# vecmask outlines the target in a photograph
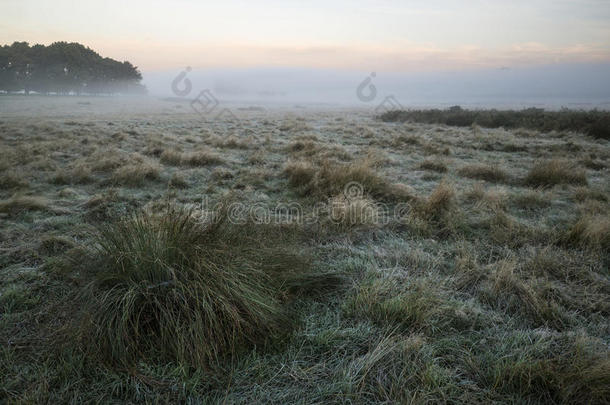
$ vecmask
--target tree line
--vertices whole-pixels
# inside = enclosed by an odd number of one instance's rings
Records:
[[[48,46],[38,44],[31,46],[26,42],[15,42],[11,45],[0,46],[0,90],[7,93],[22,92],[26,94],[33,92],[44,94],[142,94],[146,92],[146,88],[140,83],[142,76],[138,69],[127,61],[121,62],[108,58],[104,58],[89,48],[78,43],[56,42]]]

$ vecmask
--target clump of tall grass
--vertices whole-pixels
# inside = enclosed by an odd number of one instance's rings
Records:
[[[483,180],[491,182],[502,182],[506,181],[509,177],[505,171],[499,167],[494,165],[478,164],[474,164],[470,165],[467,165],[459,169],[458,173],[462,176],[470,178],[475,179]]]
[[[600,249],[610,253],[610,220],[607,215],[585,215],[578,219],[564,234],[561,238],[561,242],[567,245],[571,245],[575,247],[587,248],[595,250]]]
[[[205,166],[220,163],[224,160],[217,154],[208,149],[203,149],[191,152],[185,153],[172,149],[167,149],[160,156],[160,161],[165,164],[171,165],[198,166]]]
[[[546,161],[540,162],[532,167],[525,179],[525,184],[529,186],[537,187],[554,186],[560,184],[587,185],[588,184],[585,172],[574,164],[565,160],[554,159]]]
[[[160,177],[160,169],[157,164],[146,161],[140,161],[132,164],[125,165],[118,168],[113,172],[112,179],[113,184],[128,186],[140,186],[144,184],[146,180],[158,180]]]
[[[433,160],[427,159],[422,162],[419,166],[420,169],[434,171],[440,173],[444,173],[448,171],[447,165],[442,161],[440,160]]]
[[[359,196],[352,198],[348,198],[344,195],[340,195],[332,198],[329,205],[330,211],[330,218],[332,222],[340,227],[346,228],[364,225],[373,226],[381,223],[383,219],[383,213],[378,205],[372,200]]]
[[[412,201],[412,206],[409,214],[400,219],[402,224],[407,226],[413,233],[423,237],[437,236],[444,237],[460,232],[465,226],[463,215],[459,209],[456,199],[456,195],[454,187],[446,181],[441,181],[427,198],[417,198]]]
[[[57,170],[55,174],[52,176],[51,181],[54,184],[60,185],[77,184],[85,184],[93,181],[91,169],[87,165],[83,164],[80,164],[68,169],[63,169]]]
[[[26,211],[40,211],[49,209],[48,201],[44,197],[33,196],[16,195],[4,200],[0,200],[0,213],[5,213],[14,215]]]
[[[290,185],[296,188],[302,195],[313,195],[319,198],[330,198],[345,192],[345,187],[352,183],[360,187],[362,193],[384,201],[398,201],[411,200],[413,196],[408,187],[390,182],[378,174],[373,159],[365,158],[348,164],[337,163],[329,160],[325,160],[316,165],[306,161],[289,162],[284,169],[284,174],[288,177]]]
[[[234,353],[244,347],[262,343],[279,334],[290,324],[283,301],[288,294],[300,285],[308,261],[284,248],[266,246],[259,241],[268,240],[252,225],[232,225],[225,209],[204,220],[198,219],[187,210],[170,206],[162,214],[138,213],[103,228],[98,238],[98,272],[88,291],[88,312],[82,330],[104,359],[127,366],[143,356],[173,361],[193,366],[210,367],[220,359]]]
[[[28,186],[28,181],[13,171],[8,171],[0,174],[0,190],[7,190],[19,188],[24,188]]]

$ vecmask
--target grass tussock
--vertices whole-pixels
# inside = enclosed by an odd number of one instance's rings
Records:
[[[509,177],[505,171],[499,167],[494,165],[478,164],[473,164],[471,165],[467,165],[462,167],[458,170],[458,174],[464,177],[492,182],[506,182]]]
[[[140,213],[102,229],[98,241],[96,282],[90,288],[87,300],[90,304],[82,331],[84,338],[94,343],[92,349],[113,363],[130,365],[143,355],[197,366],[211,367],[221,358],[232,354],[247,346],[262,343],[279,334],[289,324],[283,304],[290,277],[306,267],[306,262],[299,257],[280,248],[270,248],[261,244],[252,229],[248,231],[230,223],[226,212],[219,212],[203,222],[185,210],[172,207],[160,215]]]
[[[498,263],[493,271],[482,284],[478,294],[481,300],[491,305],[498,310],[521,315],[538,326],[544,325],[558,327],[563,325],[562,309],[555,301],[547,299],[530,281],[521,278],[516,271],[514,262],[504,260]]]
[[[524,210],[533,210],[545,208],[549,207],[551,204],[551,200],[548,194],[543,191],[539,190],[527,190],[522,192],[511,194],[509,199],[512,206]]]
[[[176,150],[165,150],[160,156],[161,163],[177,166],[179,165],[196,167],[199,166],[206,166],[214,164],[218,164],[223,162],[222,158],[217,154],[208,149],[202,149],[196,151],[184,153]]]
[[[113,173],[112,178],[113,184],[117,185],[130,186],[134,187],[141,186],[148,180],[158,180],[160,177],[160,167],[155,163],[144,160],[135,161],[137,162],[118,167]]]
[[[486,190],[482,183],[477,183],[464,193],[464,196],[467,201],[471,201],[475,203],[475,208],[486,208],[494,212],[500,211],[506,209],[506,204],[507,196],[505,191],[501,189],[494,189]]]
[[[441,181],[427,198],[415,198],[411,203],[411,207],[407,214],[399,218],[401,224],[407,227],[411,233],[421,237],[445,237],[459,233],[465,229],[465,225],[462,214],[457,204],[456,193],[454,187],[446,181]]]
[[[300,160],[302,161],[291,161],[286,164],[284,168],[284,175],[288,177],[291,186],[299,189],[304,188],[310,184],[313,180],[317,173],[316,169],[311,162]]]
[[[590,188],[586,187],[579,187],[574,190],[574,199],[579,202],[585,202],[589,200],[603,202],[608,202],[608,196],[604,191]]]
[[[553,234],[548,232],[543,226],[533,227],[524,222],[519,220],[503,211],[495,211],[485,222],[484,226],[488,231],[488,235],[494,243],[503,246],[508,246],[512,248],[517,248],[527,244],[536,244],[549,239]]]
[[[383,219],[382,214],[376,202],[370,199],[362,197],[348,198],[344,195],[340,195],[331,199],[329,203],[330,209],[330,218],[331,222],[341,227],[350,227],[366,225],[371,226],[381,224]]]
[[[159,157],[161,163],[168,165],[172,165],[177,166],[181,164],[182,160],[182,152],[172,149],[167,149],[162,152]]]
[[[433,160],[427,159],[429,160],[424,160],[419,166],[420,169],[434,171],[440,173],[446,173],[448,170],[447,165],[443,162],[439,160]]]
[[[585,215],[570,227],[561,238],[564,244],[580,248],[586,248],[596,250],[600,249],[606,252],[610,252],[610,218],[606,215]]]
[[[110,172],[128,163],[130,159],[126,153],[118,149],[112,148],[114,149],[108,149],[98,150],[88,157],[88,165],[91,170],[95,172]]]
[[[16,215],[28,211],[41,211],[50,209],[49,204],[45,198],[36,196],[31,196],[16,195],[4,200],[0,200],[0,213],[4,213],[12,215]]]
[[[169,188],[182,189],[186,189],[190,186],[186,178],[180,173],[173,173],[168,183]]]
[[[566,160],[552,159],[554,160],[543,161],[535,164],[528,173],[524,181],[525,184],[532,187],[547,187],[561,184],[582,185],[587,185],[588,183],[585,172],[574,164]]]
[[[0,190],[10,190],[15,189],[24,188],[28,186],[28,182],[21,176],[20,176],[13,171],[5,171],[0,174]]]
[[[215,164],[222,163],[222,160],[219,155],[207,150],[201,150],[190,153],[185,154],[182,159],[183,163],[189,166],[205,166]]]
[[[331,198],[337,195],[353,192],[359,196],[370,196],[377,199],[387,201],[400,201],[409,200],[414,197],[407,186],[391,183],[379,175],[375,169],[375,165],[368,158],[363,160],[346,164],[341,164],[326,160],[315,166],[311,163],[306,161],[289,162],[284,169],[284,173],[288,178],[290,185],[295,188],[303,195],[313,195],[319,198]]]
[[[93,181],[92,172],[89,166],[81,164],[69,169],[61,169],[57,171],[51,179],[51,183],[61,185],[81,184],[85,184],[89,183]]]

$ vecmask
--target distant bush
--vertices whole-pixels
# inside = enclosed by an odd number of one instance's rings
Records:
[[[595,138],[610,139],[610,112],[594,110],[588,111],[577,111],[565,109],[558,111],[547,111],[537,108],[529,108],[518,111],[514,110],[469,110],[463,109],[458,105],[445,110],[435,109],[406,111],[400,110],[390,111],[378,116],[381,120],[389,122],[414,122],[432,124],[443,124],[453,126],[467,127],[474,124],[489,128],[523,128],[541,131],[573,131],[582,132]]]

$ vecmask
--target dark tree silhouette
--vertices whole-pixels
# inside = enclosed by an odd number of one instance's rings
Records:
[[[59,94],[100,94],[131,93],[141,94],[146,92],[145,87],[140,84],[142,77],[138,69],[129,62],[121,62],[108,58],[104,58],[89,48],[77,43],[56,42],[48,46],[36,45],[30,47],[27,42],[14,42],[13,44],[0,47],[0,90],[10,93],[23,91],[27,94],[33,91],[46,94],[52,93]]]

